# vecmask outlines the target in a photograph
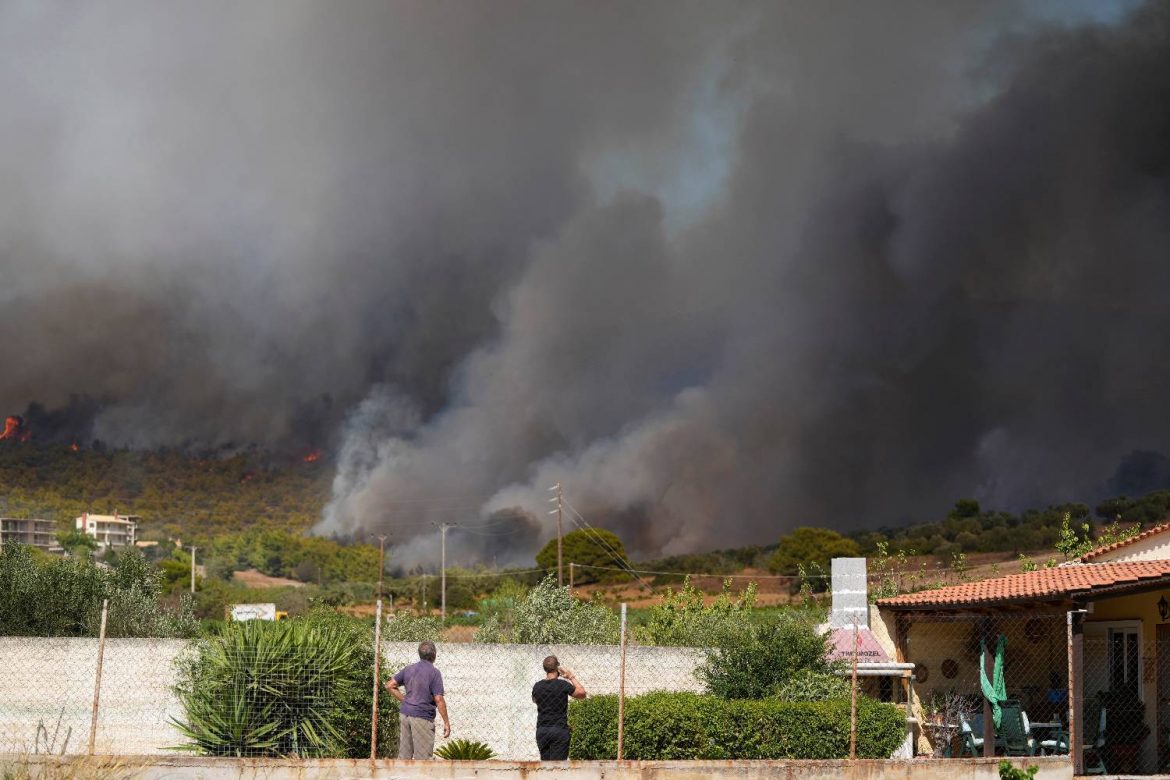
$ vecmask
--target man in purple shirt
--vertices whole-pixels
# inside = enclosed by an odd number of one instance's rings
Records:
[[[401,670],[387,684],[387,689],[400,703],[400,722],[399,759],[432,759],[435,737],[435,715],[437,710],[444,720],[443,738],[450,737],[451,729],[445,702],[442,675],[434,665],[437,652],[434,642],[424,641],[418,647],[420,661]],[[404,693],[400,686],[405,686]]]

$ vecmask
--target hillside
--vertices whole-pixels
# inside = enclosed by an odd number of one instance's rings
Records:
[[[319,458],[290,456],[279,460],[264,454],[243,454],[220,458],[194,456],[175,450],[141,451],[80,448],[75,451],[71,446],[0,440],[0,513],[18,516],[37,516],[56,520],[65,528],[82,512],[137,514],[143,516],[142,539],[163,539],[175,535],[201,544],[218,535],[249,529],[269,529],[296,532],[307,530],[318,518],[329,493],[332,465]]]

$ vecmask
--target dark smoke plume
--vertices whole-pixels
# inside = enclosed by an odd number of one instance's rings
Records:
[[[547,534],[547,487],[559,481],[584,517],[617,529],[635,553],[670,552],[769,540],[798,523],[846,528],[928,517],[965,495],[1005,508],[1093,495],[1130,452],[1170,452],[1170,423],[1160,409],[1170,390],[1170,311],[1161,299],[1170,282],[1170,11],[1165,4],[1058,6],[1059,20],[1036,3],[353,3],[340,7],[286,0],[240,4],[0,4],[0,329],[5,341],[0,403],[15,415],[34,401],[65,430],[127,446],[333,446],[338,463],[334,497],[318,530],[350,536],[388,529],[420,560],[433,558],[432,522],[464,521],[460,557],[522,561]]]

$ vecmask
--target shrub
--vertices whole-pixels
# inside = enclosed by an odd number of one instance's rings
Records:
[[[175,689],[186,716],[174,724],[189,741],[178,749],[214,756],[289,756],[323,758],[363,758],[370,754],[369,714],[372,706],[373,643],[369,628],[344,616],[318,613],[308,618],[280,622],[252,621],[227,625],[220,635],[200,642],[180,664],[179,682]],[[397,703],[388,695],[380,697],[381,733],[385,736],[379,751],[388,754],[397,735]]]
[[[629,575],[615,569],[629,568],[630,564],[622,541],[613,533],[607,530],[591,528],[571,531],[562,537],[563,567],[567,574],[570,561],[585,568],[578,569],[577,584],[586,584],[603,580],[628,579]],[[536,565],[548,572],[557,573],[557,538],[552,538],[536,555]]]
[[[109,570],[86,558],[51,558],[23,545],[9,544],[0,549],[0,635],[77,636],[96,636],[99,628],[102,599],[109,599],[107,635],[113,637],[153,637],[192,636],[198,630],[189,599],[183,597],[175,611],[160,608],[161,574],[134,549],[119,553]]]
[[[383,620],[382,629],[382,639],[389,642],[398,641],[409,642],[438,641],[444,629],[443,619],[436,617],[427,617],[404,615],[397,615],[392,618]]]
[[[435,749],[434,755],[440,758],[448,760],[487,760],[495,757],[494,751],[485,743],[463,739],[454,739]]]
[[[735,759],[831,759],[849,756],[850,702],[842,700],[817,702],[787,702],[776,700],[725,700],[711,695],[657,692],[627,699],[624,758],[650,760]],[[600,760],[616,758],[617,699],[613,696],[601,696],[570,703],[570,726],[574,729],[569,758],[583,760]],[[865,758],[888,758],[904,739],[906,732],[905,716],[897,707],[862,697],[858,701],[858,756]]]
[[[691,585],[688,577],[677,592],[668,587],[660,605],[653,607],[645,624],[635,629],[636,636],[644,644],[698,647],[712,647],[723,644],[731,634],[742,633],[747,624],[747,614],[755,604],[756,586],[751,583],[738,598],[734,598],[730,589],[730,580],[725,581],[721,595],[710,605],[704,604],[704,593]]]
[[[709,651],[707,658],[695,673],[711,693],[727,699],[762,699],[773,693],[777,687],[802,671],[829,673],[833,668],[827,659],[829,637],[818,632],[813,621],[806,616],[790,612],[747,626],[743,632],[730,636],[723,646]]]
[[[532,644],[618,644],[621,620],[610,609],[600,604],[580,602],[571,595],[568,588],[557,586],[554,576],[549,576],[531,590],[512,612],[510,625],[496,617],[488,618],[476,635],[476,641],[482,643],[506,642]]]
[[[851,698],[851,685],[849,680],[839,675],[820,671],[802,670],[776,685],[773,698],[784,701],[805,702],[822,701]]]

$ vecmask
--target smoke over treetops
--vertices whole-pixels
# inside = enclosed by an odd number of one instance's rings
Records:
[[[558,481],[584,516],[619,532],[634,553],[671,552],[768,540],[798,523],[853,528],[941,512],[959,495],[1005,507],[1092,496],[1130,452],[1170,452],[1170,366],[1162,359],[1170,344],[1170,6],[1058,5],[1023,3],[351,3],[343,8],[286,0],[240,4],[0,5],[0,330],[4,335],[0,409],[64,438],[91,437],[126,446],[326,448],[339,469],[320,533],[363,534],[388,530],[408,553],[433,547],[433,521],[478,526],[451,537],[456,556],[524,560],[549,533],[547,487]]]

